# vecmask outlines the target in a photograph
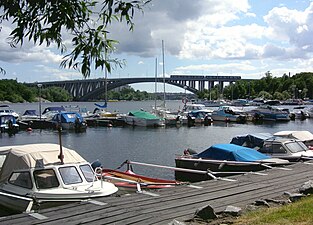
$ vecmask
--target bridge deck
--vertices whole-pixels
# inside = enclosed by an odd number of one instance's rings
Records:
[[[248,204],[260,199],[280,197],[284,192],[295,192],[305,182],[313,178],[312,169],[313,165],[299,163],[288,167],[293,170],[280,170],[274,169],[265,171],[268,175],[264,176],[249,174],[232,177],[238,181],[232,182],[217,180],[212,180],[193,184],[203,188],[198,189],[188,186],[180,186],[175,188],[154,192],[160,196],[152,196],[141,194],[122,195],[118,197],[114,196],[97,199],[97,200],[107,204],[101,206],[86,202],[69,204],[54,208],[46,209],[39,212],[45,219],[40,220],[27,214],[20,214],[0,219],[0,224],[44,224],[46,225],[75,224],[140,224],[144,225],[151,224],[167,224],[174,219],[181,221],[192,217],[197,208],[209,205],[214,208],[215,212],[221,212],[229,205],[237,206],[243,208]]]

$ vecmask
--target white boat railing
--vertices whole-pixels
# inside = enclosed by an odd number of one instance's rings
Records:
[[[274,169],[287,170],[291,170],[293,169],[283,167],[273,166],[276,163],[258,162],[247,162],[233,161],[219,160],[215,160],[196,158],[179,158],[180,160],[189,161],[202,162],[213,163],[223,165],[258,165],[264,167],[268,169]],[[289,165],[293,163],[287,162],[289,163],[285,163],[284,165]]]
[[[201,170],[197,170],[181,168],[167,166],[161,165],[151,164],[138,162],[132,161],[127,160],[126,163],[129,164],[139,165],[146,166],[155,167],[159,168],[168,169],[176,171],[192,173],[207,175],[211,177],[212,179],[216,180],[233,181],[237,181],[233,179],[218,177],[214,175],[223,174],[243,174],[248,173],[258,175],[266,175],[266,174],[258,172],[252,172],[254,171],[248,172],[241,171],[235,172],[217,172],[208,170],[206,171]]]

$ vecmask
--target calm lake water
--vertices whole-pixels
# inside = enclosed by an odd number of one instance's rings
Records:
[[[148,128],[138,127],[88,127],[86,132],[82,133],[78,133],[62,131],[62,142],[63,146],[74,149],[90,162],[97,160],[101,161],[104,166],[110,168],[117,168],[123,161],[128,160],[170,166],[175,166],[175,154],[181,154],[185,148],[191,148],[199,152],[214,144],[221,143],[229,143],[233,136],[247,133],[266,132],[272,133],[283,130],[307,130],[313,133],[313,119],[308,119],[303,121],[298,120],[280,123],[271,123],[255,124],[251,123],[243,124],[216,122],[209,126],[201,126],[189,127],[185,126],[177,127]],[[34,130],[32,132],[20,131],[15,135],[10,137],[6,134],[0,134],[0,146],[35,143],[59,143],[58,132],[53,130]],[[122,113],[126,113],[130,110],[138,109],[142,108],[149,111],[154,104],[154,101],[144,101],[140,102],[110,102],[108,110],[112,111],[116,110]],[[170,179],[174,179],[174,171],[133,165],[135,172],[152,176]],[[70,103],[42,103],[42,111],[45,107],[52,106],[60,106],[77,105],[86,107],[88,110],[93,111],[95,107],[93,102]],[[38,109],[38,103],[24,103],[22,104],[10,104],[11,108],[21,114],[27,109]],[[167,101],[168,108],[175,110],[182,108],[183,104],[179,101]]]

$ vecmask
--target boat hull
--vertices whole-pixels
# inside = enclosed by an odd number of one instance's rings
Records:
[[[235,162],[234,163],[228,162],[226,163],[219,160],[214,161],[213,159],[209,162],[204,162],[198,159],[192,160],[184,160],[184,158],[176,158],[175,161],[176,167],[179,168],[194,170],[203,171],[212,171],[215,177],[223,177],[227,176],[236,175],[241,172],[243,173],[247,172],[258,171],[266,169],[265,167],[259,164],[255,163],[244,163],[240,164]],[[197,182],[200,181],[212,179],[212,176],[205,174],[200,174],[191,172],[179,171],[175,171],[175,179],[181,181]],[[226,172],[219,174],[214,174],[214,172]],[[239,172],[237,173],[231,173],[233,172]]]
[[[138,184],[140,187],[140,189],[145,189],[150,190],[157,189],[172,188],[176,186],[181,184],[182,183],[175,180],[169,180],[149,177],[136,174],[129,170],[128,170],[124,172],[116,170],[108,169],[103,169],[102,172],[105,177],[106,180],[111,182],[121,190],[122,190],[130,192],[138,191]]]
[[[36,192],[28,190],[22,191],[17,187],[10,185],[10,184],[2,186],[0,193],[0,205],[2,205],[16,212],[25,212],[31,199],[34,203],[30,210],[34,210],[52,207],[57,205],[75,201],[80,201],[86,199],[92,199],[100,197],[109,196],[117,192],[118,188],[113,184],[109,182],[105,182],[97,181],[91,187],[91,184],[83,186],[76,186],[65,188],[57,188],[44,190],[44,189],[36,191]],[[7,195],[12,195],[17,197],[11,197]],[[5,193],[6,195],[2,194],[1,193]],[[25,198],[30,200],[23,199]]]
[[[160,119],[147,119],[139,118],[132,116],[125,116],[124,119],[125,123],[132,126],[152,127],[162,126]]]

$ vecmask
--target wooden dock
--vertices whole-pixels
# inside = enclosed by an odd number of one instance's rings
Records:
[[[209,205],[213,208],[215,212],[220,212],[230,205],[243,208],[247,205],[253,203],[257,200],[277,197],[281,196],[286,192],[297,192],[300,186],[305,182],[309,180],[313,180],[313,164],[298,163],[287,167],[292,170],[285,170],[273,169],[265,171],[266,176],[252,174],[248,174],[231,177],[237,180],[235,181],[211,180],[192,184],[191,186],[185,185],[169,189],[151,192],[159,196],[133,193],[129,195],[115,196],[100,198],[95,202],[87,202],[73,203],[53,208],[42,210],[34,214],[21,214],[0,218],[0,224],[32,224],[59,225],[64,224],[68,225],[73,224],[130,224],[147,225],[168,224],[174,219],[181,221],[192,217],[197,209]]]

